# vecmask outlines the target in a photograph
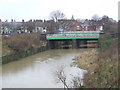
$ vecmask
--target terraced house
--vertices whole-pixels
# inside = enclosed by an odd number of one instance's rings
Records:
[[[103,30],[103,24],[101,20],[96,21],[94,20],[89,20],[87,19],[83,21],[85,22],[82,22],[77,20],[73,20],[69,19],[71,20],[67,19],[69,20],[61,20],[57,21],[59,22],[59,28],[60,30],[64,30],[67,31],[65,30],[76,31],[96,31]]]

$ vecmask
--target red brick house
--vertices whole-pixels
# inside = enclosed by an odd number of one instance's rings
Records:
[[[89,20],[86,19],[84,22],[81,22],[76,20],[72,21],[72,25],[70,27],[69,25],[69,30],[74,31],[93,31],[102,30],[103,28],[103,26],[99,21]]]

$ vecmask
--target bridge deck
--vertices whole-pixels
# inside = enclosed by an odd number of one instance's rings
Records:
[[[47,34],[46,38],[49,40],[60,39],[99,39],[99,33],[101,32],[95,31],[80,31],[76,32],[70,32],[72,33],[68,32],[61,33],[55,34]]]

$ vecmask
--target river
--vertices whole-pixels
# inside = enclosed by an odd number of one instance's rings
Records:
[[[65,74],[67,78],[66,79],[67,84],[71,87],[72,87],[72,83],[71,82],[73,77],[79,76],[81,79],[84,78],[84,73],[86,73],[86,70],[81,69],[77,67],[73,63],[73,58],[77,55],[88,49],[59,49],[57,50],[50,50],[39,53],[22,59],[20,60],[9,63],[2,66],[2,75],[0,75],[0,79],[2,76],[2,88],[63,88],[64,86],[62,82],[57,82],[59,81],[57,78],[56,71],[60,69],[61,68],[63,68]],[[81,82],[82,84],[84,83],[82,82]]]

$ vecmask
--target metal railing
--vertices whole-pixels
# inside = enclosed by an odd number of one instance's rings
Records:
[[[64,31],[62,32],[58,32],[58,34],[61,33],[59,34],[70,33],[72,34],[73,32],[75,34],[80,33],[78,34],[83,33],[100,33],[102,31]]]

